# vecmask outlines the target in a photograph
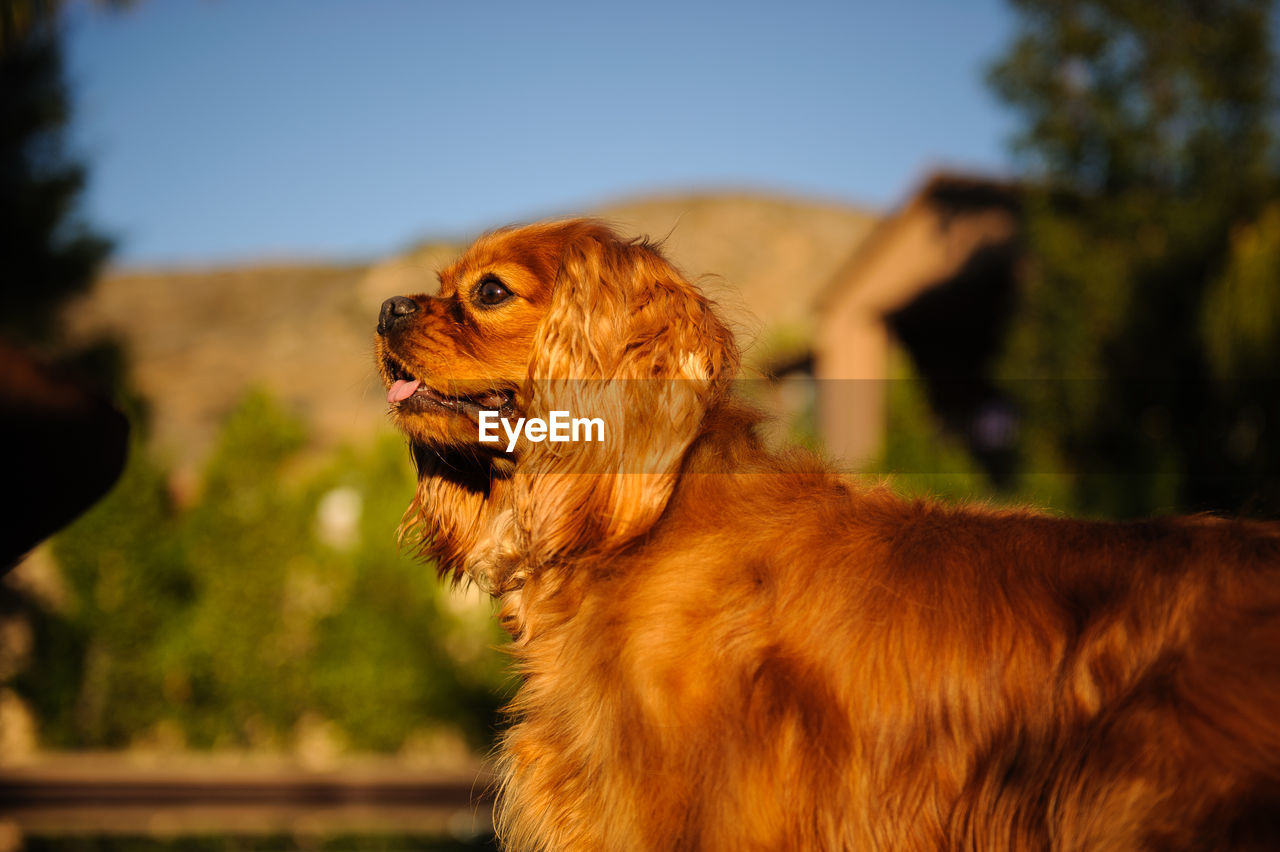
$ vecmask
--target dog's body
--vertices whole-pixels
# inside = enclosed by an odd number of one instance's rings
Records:
[[[598,225],[576,221],[493,234],[442,275],[442,296],[387,301],[379,327],[379,361],[420,469],[420,490],[408,522],[445,571],[472,577],[500,598],[524,681],[501,749],[501,824],[507,844],[520,849],[1280,849],[1280,527],[1203,518],[1110,524],[903,501],[882,489],[857,489],[806,455],[770,455],[755,437],[756,416],[726,390],[737,362],[731,339],[703,299],[647,245],[622,242]],[[614,415],[616,456],[595,447],[522,443],[511,455],[479,446],[469,426],[479,409],[533,413],[589,401]]]

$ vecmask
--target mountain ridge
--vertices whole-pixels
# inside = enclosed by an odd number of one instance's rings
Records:
[[[111,269],[66,314],[72,336],[86,338],[105,331],[120,338],[129,354],[136,386],[152,403],[151,444],[182,478],[195,478],[226,414],[254,387],[267,390],[308,423],[317,451],[389,432],[382,388],[372,362],[372,333],[379,304],[391,295],[435,290],[435,270],[455,258],[469,241],[420,240],[403,252],[368,263],[265,260],[235,264]],[[720,305],[745,351],[748,364],[762,362],[775,338],[804,339],[812,333],[812,299],[878,220],[867,210],[832,202],[737,192],[650,196],[616,202],[584,213],[608,222],[625,235],[659,238],[668,257]]]

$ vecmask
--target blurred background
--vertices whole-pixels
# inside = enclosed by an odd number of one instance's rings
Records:
[[[599,215],[625,233],[664,238],[668,254],[722,305],[747,356],[742,390],[774,411],[773,439],[812,445],[843,470],[904,491],[1112,518],[1199,511],[1280,518],[1280,205],[1274,11],[1269,0],[1006,0],[753,3],[488,3],[196,0],[0,0],[0,559],[11,569],[0,584],[0,849],[486,848],[492,843],[484,761],[512,688],[488,601],[440,587],[431,567],[396,545],[395,528],[414,488],[408,453],[390,428],[370,353],[378,304],[390,295],[433,289],[435,272],[483,229],[562,215]]]

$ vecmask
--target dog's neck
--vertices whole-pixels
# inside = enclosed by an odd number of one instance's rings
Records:
[[[719,403],[708,411],[698,438],[690,446],[681,469],[681,477],[695,475],[750,471],[771,465],[772,458],[765,448],[757,428],[764,418],[758,410],[734,396],[726,395]]]
[[[654,531],[662,527],[667,508],[686,482],[761,468],[768,458],[754,428],[761,418],[757,411],[728,395],[706,412],[700,432],[681,456],[667,503],[654,512],[652,524],[605,554],[599,540],[588,541],[573,548],[557,550],[549,557],[537,544],[537,529],[525,529],[521,522],[528,514],[521,505],[519,464],[514,476],[497,476],[483,457],[414,446],[414,456],[419,472],[419,489],[402,526],[402,536],[421,541],[422,554],[434,557],[440,574],[456,582],[469,579],[490,595],[503,601],[502,618],[510,633],[525,635],[531,627],[530,602],[563,592],[567,577],[592,570],[591,566],[624,549],[643,548]],[[582,515],[564,518],[566,524],[589,525],[609,520]]]
[[[494,595],[502,600],[500,618],[511,635],[527,638],[553,626],[559,621],[571,617],[585,588],[597,577],[603,565],[617,566],[621,555],[635,570],[644,570],[646,549],[667,536],[683,534],[670,527],[675,515],[691,516],[670,510],[678,503],[703,500],[710,491],[728,498],[743,474],[773,475],[778,469],[774,457],[767,452],[756,431],[762,417],[756,409],[728,395],[707,411],[697,436],[681,456],[680,467],[673,479],[674,485],[662,509],[643,533],[630,539],[623,548],[607,552],[589,546],[575,552],[567,552],[550,561],[530,561],[525,553],[514,553],[509,575],[516,581]]]
[[[480,454],[453,449],[442,449],[414,443],[411,451],[418,473],[418,485],[415,496],[402,521],[399,533],[401,540],[415,541],[421,555],[434,559],[439,574],[453,582],[473,581],[486,592],[496,593],[500,579],[508,573],[503,555],[510,549],[502,542],[505,514],[494,509],[503,505],[508,484],[504,477],[496,477],[488,458]]]

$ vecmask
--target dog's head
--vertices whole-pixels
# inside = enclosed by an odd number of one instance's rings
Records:
[[[441,272],[438,295],[397,296],[384,302],[377,327],[376,353],[395,423],[408,435],[419,473],[419,491],[405,524],[456,578],[466,574],[496,594],[517,586],[528,571],[571,555],[616,550],[647,530],[663,511],[685,450],[698,434],[704,415],[736,372],[738,355],[731,335],[703,296],[648,242],[622,239],[604,225],[584,219],[501,230],[481,238],[455,263]],[[524,421],[550,423],[555,418],[600,421],[601,426],[582,430],[579,440],[555,441],[522,431],[512,444],[509,429]]]

